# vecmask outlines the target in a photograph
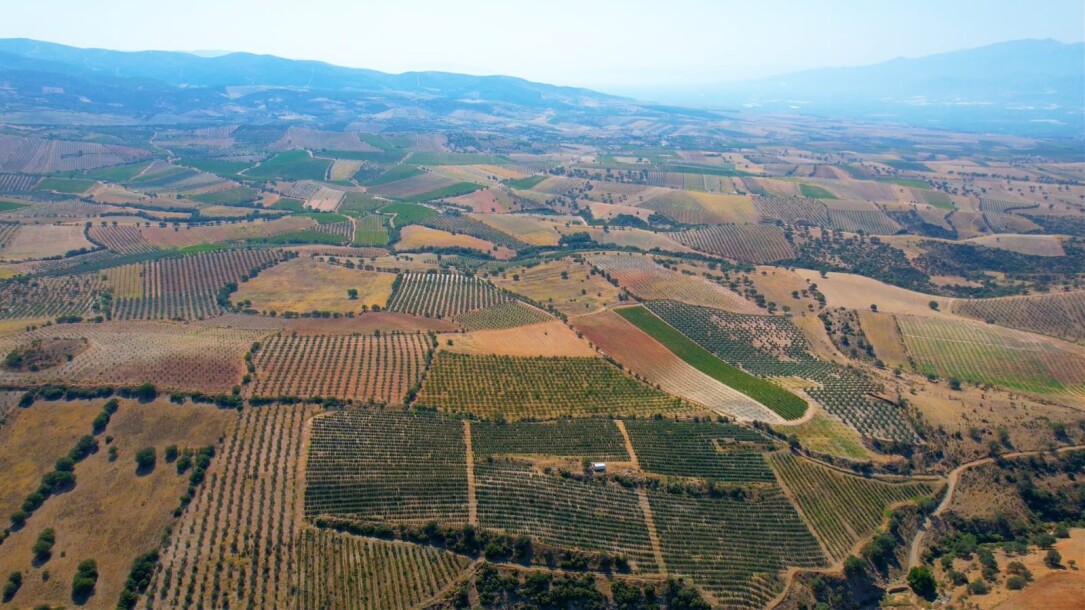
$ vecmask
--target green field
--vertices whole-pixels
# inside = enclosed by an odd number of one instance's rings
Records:
[[[397,165],[392,167],[387,171],[379,176],[365,183],[367,186],[374,186],[389,183],[419,175],[423,173],[419,168],[411,165]]]
[[[281,245],[290,244],[317,244],[340,245],[347,243],[347,238],[340,235],[319,232],[311,230],[300,230],[273,236],[250,240],[251,242],[257,243]]]
[[[384,220],[383,216],[375,214],[369,214],[358,217],[355,222],[354,244],[362,246],[383,246],[387,244],[389,240],[388,232]]]
[[[336,213],[320,212],[306,212],[297,215],[302,217],[313,218],[319,225],[331,224],[348,221],[349,219],[345,216]]]
[[[228,161],[210,158],[183,158],[178,161],[179,164],[206,172],[226,177],[237,177],[240,172],[250,167],[253,164],[242,162]]]
[[[365,193],[347,192],[344,197],[339,207],[339,211],[349,213],[367,213],[376,211],[382,207],[388,205],[387,201],[375,198]]]
[[[803,399],[772,383],[751,375],[726,363],[694,342],[643,307],[631,307],[614,310],[642,330],[646,332],[686,362],[713,378],[743,393],[771,409],[786,419],[797,419],[805,413],[807,406]]]
[[[88,171],[83,174],[84,178],[118,183],[130,180],[140,173],[145,168],[150,164],[146,162],[103,168]]]
[[[709,166],[695,165],[673,164],[665,164],[658,167],[660,171],[679,173],[699,174],[728,177],[737,177],[750,175],[749,173],[737,170],[732,166]]]
[[[0,212],[3,212],[17,209],[27,207],[27,204],[23,204],[7,200],[0,200]]]
[[[323,181],[332,163],[330,160],[310,157],[308,152],[297,150],[282,153],[247,171],[246,176],[253,179],[262,179],[305,180]]]
[[[446,198],[450,198],[470,193],[480,189],[481,186],[473,183],[461,182],[443,188],[402,199],[402,201],[411,202],[418,202],[429,201]]]
[[[800,191],[803,197],[822,199],[836,199],[838,198],[825,188],[818,186],[804,183],[800,183]]]
[[[887,180],[890,182],[902,186],[919,189],[930,189],[930,184],[921,180],[910,178],[894,178]]]
[[[74,194],[82,194],[94,186],[97,182],[93,180],[58,178],[45,178],[36,186],[34,190],[41,191],[54,191],[59,193]]]
[[[939,191],[927,190],[921,191],[921,193],[925,201],[932,206],[943,209],[952,210],[956,208],[949,196],[945,193]]]
[[[397,163],[407,156],[405,152],[397,150],[391,150],[387,151],[329,151],[321,152],[320,156],[338,159],[366,161],[372,163],[389,165]]]
[[[235,205],[243,203],[250,203],[256,201],[260,194],[255,190],[244,187],[237,187],[225,190],[186,196],[190,200],[202,203],[220,205]]]
[[[270,206],[271,209],[282,210],[286,210],[294,212],[305,212],[304,202],[298,199],[282,197],[276,203]]]
[[[527,190],[532,188],[546,179],[546,176],[529,176],[521,179],[506,181],[505,185],[511,188],[519,190]]]
[[[382,207],[381,212],[388,214],[395,214],[394,222],[396,227],[401,227],[411,224],[415,224],[426,218],[433,216],[438,213],[434,210],[424,206],[408,203],[395,203]]]

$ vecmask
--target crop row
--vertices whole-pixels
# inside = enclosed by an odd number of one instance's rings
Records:
[[[22,278],[0,282],[0,318],[49,318],[61,316],[79,316],[88,313],[106,288],[105,284],[97,274],[79,275],[56,277]]]
[[[124,254],[148,252],[154,249],[146,240],[138,227],[130,225],[116,225],[101,224],[92,225],[88,231],[88,238],[92,241],[105,247],[111,251]]]
[[[827,207],[822,203],[814,199],[804,197],[786,196],[755,196],[752,200],[754,206],[762,217],[779,220],[787,224],[794,225],[804,224],[818,226],[827,226],[829,222],[829,215]],[[747,187],[753,179],[746,179]]]
[[[0,192],[20,192],[32,190],[41,178],[37,176],[22,174],[0,174]]]
[[[581,418],[577,419],[561,419],[551,422],[521,422],[503,423],[481,422],[472,424],[472,443],[475,454],[480,458],[504,455],[532,455],[583,458],[589,458],[595,461],[628,461],[630,457],[625,447],[623,438],[613,419]]]
[[[465,234],[513,249],[519,249],[527,247],[525,243],[506,233],[498,230],[486,224],[462,215],[439,214],[423,219],[420,224],[433,228],[443,230],[455,234]]]
[[[400,276],[397,280],[388,308],[394,311],[439,318],[452,317],[471,311],[496,305],[511,300],[509,296],[498,290],[486,280],[480,278],[461,275],[429,273],[408,273]]]
[[[719,225],[671,234],[676,240],[690,247],[712,254],[750,263],[765,263],[794,257],[794,251],[784,234],[783,230],[774,225]]]
[[[625,425],[642,469],[665,475],[706,478],[729,482],[773,482],[775,478],[760,453],[771,444],[750,428],[725,423],[682,421],[626,420]]]
[[[472,413],[481,417],[518,419],[617,414],[650,415],[666,412],[680,407],[673,398],[664,393],[623,374],[617,369],[599,358],[557,358],[459,354],[439,351],[418,397],[418,404],[452,413]]]
[[[256,377],[251,391],[254,396],[282,396],[319,397],[395,403],[402,402],[409,389],[419,381],[430,345],[425,335],[386,335],[378,337],[346,336],[312,336],[278,335],[269,340],[255,355]]]
[[[548,314],[534,307],[525,304],[519,301],[510,301],[491,307],[472,311],[456,317],[456,321],[469,330],[498,329],[529,325],[544,322],[552,319]]]
[[[979,299],[959,301],[954,305],[954,311],[967,316],[1009,328],[1028,330],[1071,340],[1085,340],[1085,291],[1072,292],[989,299]]]
[[[589,257],[590,263],[631,293],[645,300],[666,299],[673,299],[694,304],[741,311],[754,311],[755,307],[737,293],[702,278],[688,276],[661,266],[648,257],[632,255],[603,255]]]

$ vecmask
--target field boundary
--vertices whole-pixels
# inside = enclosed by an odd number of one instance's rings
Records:
[[[463,423],[466,454],[467,498],[468,510],[468,523],[477,527],[478,523],[477,511],[476,488],[474,468],[474,460],[471,427],[471,421],[465,419]]]

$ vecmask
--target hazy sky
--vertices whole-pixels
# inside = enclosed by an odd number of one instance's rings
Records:
[[[638,0],[336,0],[1,0],[0,37],[28,37],[78,46],[133,50],[229,50],[271,54],[388,71],[442,70],[481,74],[507,74],[551,83],[605,88],[609,86],[706,83],[768,75],[810,67],[861,65],[903,56],[918,56],[1020,38],[1054,38],[1069,43],[1085,38],[1085,9],[1081,0],[693,0],[642,1]]]

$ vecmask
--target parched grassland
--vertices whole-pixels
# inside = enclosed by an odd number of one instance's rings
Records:
[[[501,292],[488,282],[476,277],[438,273],[406,273],[397,278],[388,308],[393,311],[397,311],[430,317],[454,317],[475,310],[487,308],[512,300],[510,296]]]
[[[988,383],[1025,391],[1045,393],[1070,391],[1079,393],[1085,385],[1085,356],[1079,347],[1019,331],[964,321],[898,315],[897,320],[908,352],[921,372],[982,384]]]
[[[538,356],[555,357],[598,357],[597,353],[589,344],[559,320],[550,319],[543,322],[509,328],[501,328],[470,331],[443,341],[440,349],[456,353],[476,355],[496,355],[534,357]]]
[[[605,280],[599,272],[590,266],[570,258],[557,259],[534,266],[513,268],[492,280],[502,288],[520,294],[569,316],[591,313],[618,303],[621,290]]]
[[[302,531],[297,544],[299,566],[297,600],[298,608],[339,608],[355,610],[407,610],[436,595],[462,574],[471,561],[467,558],[430,547],[400,542],[390,542],[307,528]]]
[[[955,313],[1009,328],[1027,330],[1073,341],[1085,341],[1085,291],[1068,292],[990,299],[958,300],[953,302],[952,309]]]
[[[920,497],[933,495],[939,484],[933,481],[892,482],[849,475],[787,453],[774,453],[769,456],[769,461],[834,561],[842,560],[857,543],[873,533],[882,524],[887,509],[895,504],[914,500]]]
[[[643,307],[618,308],[618,313],[642,330],[646,332],[692,366],[713,378],[739,391],[776,412],[785,419],[796,419],[802,417],[808,407],[803,399],[775,384],[753,376],[724,362]]]
[[[474,250],[487,254],[497,249],[493,243],[470,235],[456,234],[423,226],[414,225],[405,227],[400,231],[400,238],[395,244],[394,248],[398,251],[419,251],[431,248],[460,248]]]
[[[81,249],[92,249],[96,246],[85,238],[83,224],[51,224],[49,225],[22,225],[7,242],[0,254],[0,259],[12,261],[38,259],[63,256],[69,251]]]
[[[427,336],[419,334],[395,334],[372,337],[349,335],[290,335],[280,334],[268,340],[257,352],[253,360],[256,369],[251,391],[252,396],[274,397],[283,396],[335,398],[345,400],[401,403],[409,389],[419,381],[431,343]]]
[[[772,442],[750,428],[727,423],[718,423],[707,421],[676,421],[626,420],[625,425],[642,469],[647,471],[665,475],[703,478],[735,483],[775,482],[774,476],[762,456],[764,450],[772,447]]]
[[[423,524],[431,520],[453,525],[467,523],[467,465],[463,422],[429,413],[363,410],[345,410],[313,419],[305,486],[304,503],[306,516],[336,515],[369,522],[408,523]]]
[[[716,308],[741,313],[757,313],[757,307],[737,293],[703,278],[687,275],[662,267],[650,257],[635,255],[594,255],[587,258],[591,264],[635,295],[646,300],[673,299],[691,304]]]
[[[676,399],[621,373],[618,369],[598,358],[520,357],[488,355],[473,356],[440,351],[437,355],[418,396],[418,405],[453,413],[472,413],[484,418],[519,420],[527,418],[580,417],[595,415],[649,415],[681,409]]]
[[[310,258],[299,257],[263,271],[257,277],[240,284],[238,291],[231,296],[232,301],[262,312],[292,312],[300,314],[315,311],[329,311],[335,313],[358,312],[371,307],[384,308],[392,294],[392,286],[396,278],[394,274],[356,269],[320,262]],[[349,297],[348,290],[357,290],[357,295],[353,298]]]

